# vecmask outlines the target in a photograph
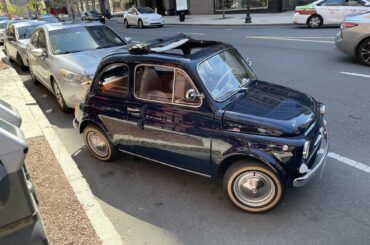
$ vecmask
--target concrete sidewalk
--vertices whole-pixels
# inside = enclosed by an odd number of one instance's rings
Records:
[[[246,24],[244,23],[246,14],[225,14],[225,18],[222,18],[222,14],[212,15],[187,15],[184,22],[180,22],[178,16],[164,16],[165,24],[172,25],[196,25],[235,26],[242,26],[265,25],[293,25],[293,19],[294,11],[289,11],[281,13],[269,13],[259,14],[255,13],[251,14],[252,23]],[[123,17],[114,17],[113,19],[123,24]]]
[[[32,150],[40,151],[37,153],[39,158],[44,156],[46,149],[42,145],[50,145],[50,153],[55,155],[50,158],[55,158],[70,185],[71,190],[77,198],[76,202],[82,206],[82,211],[87,217],[96,233],[101,244],[122,244],[122,239],[110,221],[105,215],[99,203],[96,199],[77,165],[67,151],[65,146],[57,135],[42,111],[34,99],[25,87],[15,69],[2,63],[1,59],[8,64],[8,60],[0,49],[0,62],[1,66],[0,73],[0,98],[17,108],[22,118],[22,124],[21,128],[28,142],[42,148],[42,149],[37,148]],[[84,244],[95,244],[90,237],[83,238],[76,236],[75,239],[71,244],[77,244],[87,242]],[[80,232],[79,227],[87,223],[80,219],[80,223],[70,229],[73,233]],[[57,187],[51,182],[46,184],[50,189]],[[39,139],[46,140],[44,144],[39,144]],[[56,200],[44,200],[48,204]],[[60,217],[71,217],[61,213]],[[43,179],[45,183],[49,179]],[[59,233],[64,234],[62,229]],[[64,245],[64,242],[59,243]],[[55,206],[49,208],[56,208]],[[83,242],[81,240],[86,238]]]

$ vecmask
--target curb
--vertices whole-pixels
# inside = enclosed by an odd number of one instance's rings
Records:
[[[30,138],[42,135],[46,138],[54,154],[62,169],[74,192],[82,206],[102,244],[116,244],[118,245],[123,244],[121,237],[114,227],[110,220],[105,215],[99,203],[94,196],[88,184],[77,166],[75,162],[67,151],[65,146],[60,139],[38,105],[24,85],[18,74],[13,67],[9,66],[13,80],[9,82],[16,86],[20,93],[21,97],[15,98],[9,90],[9,97],[18,100],[22,100],[25,102],[24,107],[18,109],[23,119],[25,119],[21,127],[25,134],[26,138]],[[4,54],[0,49],[0,59],[6,56]],[[32,122],[26,122],[27,119],[32,119]],[[9,86],[10,88],[15,86]]]

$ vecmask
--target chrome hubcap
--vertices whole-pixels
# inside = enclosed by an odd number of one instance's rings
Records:
[[[361,58],[365,63],[370,64],[370,42],[368,42],[368,43],[365,47],[361,49],[360,54]]]
[[[275,196],[276,190],[275,184],[269,176],[261,172],[255,171],[250,171],[240,174],[236,179],[234,183],[233,189],[236,197],[239,201],[248,206],[254,207],[258,207],[263,206],[271,202]]]
[[[319,17],[314,17],[310,19],[310,26],[314,27],[318,27],[320,25],[321,21]]]
[[[105,139],[99,134],[95,132],[89,132],[87,136],[88,143],[90,147],[97,155],[101,157],[105,157],[109,154],[108,145]]]

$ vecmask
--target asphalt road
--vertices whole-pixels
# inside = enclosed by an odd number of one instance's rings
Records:
[[[61,113],[52,94],[41,86],[35,86],[30,80],[29,74],[18,70],[26,86],[37,101],[71,154],[103,208],[105,213],[112,222],[127,244],[369,244],[370,232],[370,173],[347,164],[351,158],[370,167],[370,95],[370,78],[344,74],[342,72],[370,75],[370,69],[358,64],[356,60],[335,50],[333,40],[339,28],[323,28],[315,30],[290,26],[282,27],[190,27],[168,26],[159,29],[151,28],[142,30],[137,28],[123,29],[122,24],[110,23],[109,25],[122,36],[129,36],[139,41],[176,34],[181,31],[193,37],[229,42],[239,49],[243,56],[252,59],[253,68],[260,79],[291,87],[306,92],[327,105],[327,119],[332,141],[330,151],[348,158],[329,158],[326,168],[321,178],[301,189],[290,189],[279,207],[268,213],[256,215],[241,212],[226,201],[222,192],[220,181],[215,181],[143,160],[124,155],[117,161],[112,163],[103,163],[96,160],[87,152],[81,137],[73,128],[71,122],[74,115]],[[53,109],[53,113],[45,113],[49,109]]]

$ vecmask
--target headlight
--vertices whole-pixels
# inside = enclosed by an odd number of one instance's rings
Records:
[[[309,155],[310,141],[306,141],[304,144],[303,151],[303,158],[306,159],[307,159]]]
[[[78,83],[80,84],[89,86],[91,84],[92,80],[92,76],[81,74],[76,73],[63,69],[61,69],[60,72],[64,80],[68,82],[74,83]]]

